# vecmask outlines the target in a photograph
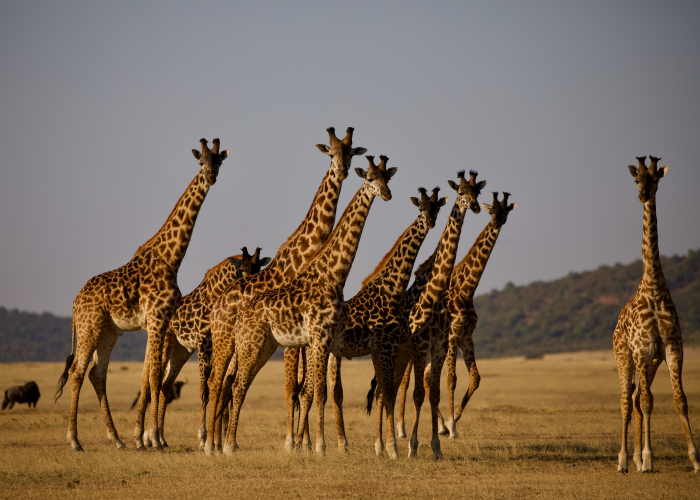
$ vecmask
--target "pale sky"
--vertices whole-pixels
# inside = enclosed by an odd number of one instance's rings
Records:
[[[371,155],[385,154],[399,171],[390,184],[392,201],[374,201],[344,294],[349,299],[418,212],[409,199],[419,187],[440,186],[450,202],[422,247],[419,263],[434,250],[456,194],[446,184],[460,169],[476,169],[488,183],[482,201],[491,202],[491,190],[510,191],[518,204],[501,233],[478,291],[484,293],[510,282],[525,284],[641,257],[642,207],[627,167],[639,155],[659,155],[670,168],[657,197],[661,254],[672,255],[700,248],[695,192],[700,185],[700,1],[476,2],[263,2],[38,2],[4,2],[0,14],[0,306],[70,316],[73,298],[90,277],[126,264],[137,248],[158,230],[198,169],[190,150],[199,147],[199,138],[218,138],[231,153],[206,199],[178,279],[184,295],[200,282],[206,270],[245,246],[271,257],[303,218],[330,162],[314,145],[329,142],[325,129],[333,125],[341,136],[349,125],[355,127],[355,146],[366,147]],[[458,254],[460,260],[490,218],[485,212],[466,216]],[[353,172],[343,185],[339,215],[362,182]],[[351,166],[367,168],[366,159],[358,157]]]

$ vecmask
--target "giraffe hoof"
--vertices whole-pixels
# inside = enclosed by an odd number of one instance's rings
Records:
[[[622,474],[626,474],[628,473],[628,469],[624,469],[618,468],[618,471],[617,472]]]
[[[73,446],[71,447],[71,451],[78,452],[84,452],[84,451],[83,447],[79,444],[77,446]]]

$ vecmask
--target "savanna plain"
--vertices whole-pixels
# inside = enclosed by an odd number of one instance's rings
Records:
[[[164,452],[134,450],[131,437],[136,413],[128,409],[140,386],[141,363],[112,361],[108,381],[108,394],[116,426],[129,449],[118,450],[108,442],[94,391],[87,378],[82,390],[78,424],[84,453],[72,453],[66,439],[70,386],[55,406],[52,400],[54,387],[63,367],[57,363],[0,363],[0,389],[35,379],[43,394],[35,410],[22,405],[0,413],[0,498],[198,498],[204,496],[226,498],[515,498],[699,498],[700,476],[692,471],[680,422],[674,409],[666,364],[660,368],[652,389],[655,399],[652,420],[652,438],[657,474],[632,473],[621,475],[616,472],[620,440],[619,384],[611,351],[550,355],[534,360],[515,358],[478,360],[482,381],[458,425],[459,437],[455,441],[442,437],[443,460],[434,461],[430,448],[430,411],[426,400],[420,416],[418,459],[407,459],[408,441],[399,440],[401,458],[395,461],[374,456],[376,417],[363,414],[364,400],[373,372],[369,359],[343,362],[346,430],[350,444],[349,454],[338,453],[332,403],[326,403],[326,457],[302,450],[289,454],[283,450],[285,429],[284,376],[283,361],[270,361],[256,378],[243,406],[238,441],[241,449],[232,457],[207,457],[197,449],[198,399],[196,363],[188,362],[179,379],[189,379],[180,399],[169,405],[165,433],[169,446]],[[697,445],[700,434],[700,349],[686,349],[683,378]],[[458,367],[458,396],[460,400],[469,378],[463,364]],[[413,423],[413,406],[409,399],[406,411],[407,429]],[[311,413],[311,434],[315,436],[315,405]],[[444,412],[446,399],[443,380],[441,406]]]

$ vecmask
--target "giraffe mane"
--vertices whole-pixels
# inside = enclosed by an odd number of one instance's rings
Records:
[[[278,249],[278,253],[284,249],[287,245],[293,241],[301,231],[306,222],[310,215],[315,205],[315,201],[321,190],[324,184],[326,179],[330,173],[330,168],[326,173],[314,196],[313,201],[309,208],[308,212],[296,230],[282,243]]]
[[[160,235],[162,230],[166,227],[171,220],[176,210],[186,193],[188,193],[191,187],[199,177],[199,172],[193,179],[190,183],[187,188],[182,194],[173,208],[171,212],[162,226],[153,236],[138,248],[133,257],[135,257],[141,253]]]
[[[228,262],[230,257],[225,259],[215,266],[209,269],[205,274],[204,280],[208,278],[214,273],[221,268],[224,264]],[[231,257],[235,258],[242,259],[243,255],[242,254],[238,254]]]
[[[457,265],[455,265],[453,273],[461,266],[465,263],[467,259],[472,253],[475,249],[478,243],[486,232],[491,222],[488,223],[476,239],[467,253],[461,260]]]
[[[437,250],[438,246],[434,251],[428,259],[418,266],[414,274],[415,275],[417,276],[423,273],[426,269],[430,268],[433,264],[437,253]]]
[[[307,264],[300,270],[300,274],[310,267],[310,266],[325,250],[329,245],[336,235],[350,208],[354,203],[359,196],[362,190],[363,184],[353,197],[346,207],[343,213],[336,224],[336,225],[331,234],[321,247],[315,252],[309,260]]]
[[[413,225],[413,223],[406,228],[406,229],[399,237],[396,241],[393,246],[382,259],[375,268],[362,282],[362,287],[365,286],[381,272],[394,254],[405,236]]]

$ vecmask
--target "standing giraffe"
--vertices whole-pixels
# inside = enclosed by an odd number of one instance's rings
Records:
[[[162,446],[168,446],[163,434],[166,409],[165,401],[182,368],[196,349],[198,352],[201,409],[198,435],[202,449],[206,438],[207,377],[211,368],[211,346],[210,313],[213,302],[234,279],[239,279],[255,274],[272,260],[268,257],[260,258],[261,248],[258,247],[252,257],[248,252],[247,247],[243,247],[241,255],[229,257],[208,271],[202,281],[194,290],[184,297],[169,323],[165,338],[163,352],[164,376],[159,405],[159,433]]]
[[[650,440],[650,419],[653,408],[653,398],[650,389],[659,365],[665,360],[669,370],[673,391],[674,404],[685,432],[689,457],[696,473],[700,468],[700,455],[694,443],[689,421],[687,400],[682,387],[683,346],[679,319],[662,271],[659,255],[655,197],[660,179],[667,174],[668,166],[657,167],[659,159],[651,156],[650,166],[646,168],[646,157],[637,157],[640,167],[628,166],[629,170],[638,186],[639,193],[638,198],[644,207],[643,230],[643,274],[635,296],[625,305],[619,316],[613,339],[613,344],[622,394],[620,402],[622,417],[622,443],[619,457],[618,472],[626,473],[628,469],[627,434],[632,411],[632,395],[634,391],[634,370],[637,372],[639,385],[634,396],[635,424],[635,450],[633,458],[639,472],[653,472],[653,456]]]
[[[433,228],[440,208],[446,204],[447,198],[438,198],[439,187],[433,190],[432,196],[428,197],[425,188],[418,188],[422,198],[411,197],[412,203],[419,208],[418,217],[399,237],[391,249],[382,259],[371,274],[363,280],[361,290],[347,302],[349,320],[343,335],[341,356],[330,355],[329,367],[330,387],[334,402],[339,450],[346,451],[348,445],[345,433],[342,404],[343,396],[341,373],[342,357],[350,359],[371,354],[379,382],[380,390],[390,394],[395,394],[394,383],[395,362],[400,342],[408,338],[408,325],[401,313],[401,304],[415,260],[429,229]],[[394,428],[393,400],[386,403],[387,426],[388,432],[386,449],[391,458],[398,458]],[[379,456],[383,453],[382,430],[382,415],[380,412],[377,441],[374,449]],[[287,420],[287,445],[292,443],[292,420]],[[297,377],[296,370],[286,370],[287,376]]]
[[[342,184],[347,177],[353,156],[364,154],[367,150],[361,147],[352,147],[353,127],[348,127],[345,138],[340,141],[335,134],[335,128],[327,128],[331,147],[321,144],[316,144],[317,149],[331,157],[330,166],[317,192],[305,218],[297,229],[280,248],[270,264],[258,274],[233,282],[217,300],[212,308],[212,320],[218,317],[221,323],[226,323],[232,329],[238,315],[253,297],[260,293],[292,282],[316,252],[328,239],[335,223],[337,205]],[[209,395],[215,397],[215,405],[209,409],[216,408],[227,367],[231,376],[225,378],[232,383],[236,360],[234,355],[235,345],[226,339],[218,340],[217,331],[212,329],[213,352],[227,360],[225,366],[218,367],[213,364],[209,382]],[[211,438],[217,449],[221,446],[222,417],[211,410],[208,443]],[[216,417],[216,422],[212,421],[212,415]]]
[[[119,335],[126,331],[145,329],[148,333],[147,356],[148,373],[144,371],[141,391],[144,396],[150,384],[152,402],[149,423],[149,437],[157,448],[161,448],[158,433],[158,400],[162,378],[162,349],[166,328],[181,298],[177,282],[177,273],[188,247],[199,211],[210,188],[216,181],[221,163],[228,157],[229,149],[219,152],[220,140],[214,139],[211,151],[205,139],[201,139],[202,153],[193,148],[192,153],[199,162],[200,170],[181,197],[162,227],[155,235],[139,248],[133,258],[124,266],[91,278],[78,294],[73,304],[72,352],[67,359],[65,369],[58,383],[55,398],[57,400],[69,378],[71,383],[71,404],[68,437],[72,450],[83,451],[77,435],[77,415],[79,394],[90,359],[94,355],[94,364],[89,373],[90,380],[98,396],[109,440],[119,448],[126,446],[119,438],[112,419],[106,394],[106,382],[109,357]],[[138,447],[142,446],[143,424],[142,418],[137,424],[134,434]]]
[[[285,347],[307,347],[309,384],[313,380],[314,392],[309,390],[301,400],[298,443],[305,426],[311,398],[315,398],[317,405],[317,422],[316,453],[325,453],[324,429],[324,406],[326,402],[326,378],[328,361],[331,351],[338,357],[342,346],[342,334],[350,317],[343,296],[344,285],[355,257],[365,222],[375,197],[380,195],[383,200],[390,200],[392,196],[387,184],[397,168],[386,169],[387,157],[382,155],[380,165],[375,166],[373,156],[367,156],[369,163],[368,172],[356,167],[357,174],[366,180],[351,201],[330,237],[311,262],[292,283],[260,294],[250,302],[235,325],[220,323],[218,318],[214,318],[212,330],[236,345],[238,367],[233,392],[229,427],[223,452],[230,455],[237,447],[236,437],[239,414],[244,398],[256,374],[280,344]],[[228,361],[220,356],[221,351],[214,349],[213,368],[224,366]],[[217,395],[214,391],[215,385],[209,383],[213,409],[219,412],[220,406],[215,406]],[[211,452],[212,446],[207,439],[206,451]]]
[[[516,207],[517,203],[507,204],[510,193],[504,192],[502,201],[498,201],[498,192],[493,192],[493,205],[481,204],[491,216],[491,220],[479,236],[463,260],[454,268],[448,290],[445,296],[445,307],[441,316],[442,328],[448,336],[449,347],[446,358],[447,370],[448,420],[445,424],[438,409],[439,420],[438,421],[439,433],[443,435],[449,434],[452,439],[457,437],[456,423],[460,418],[469,400],[479,385],[480,376],[476,365],[472,334],[477,324],[478,318],[474,306],[473,298],[501,229],[506,222],[509,212]],[[456,362],[458,348],[461,352],[470,375],[469,386],[456,415],[454,409],[454,394],[456,387]]]
[[[409,316],[410,342],[416,382],[413,393],[415,416],[409,447],[409,457],[417,457],[418,441],[418,426],[421,407],[425,397],[425,391],[428,390],[432,417],[432,433],[431,448],[436,459],[442,458],[438,429],[438,407],[440,396],[439,381],[447,349],[447,336],[440,330],[440,304],[449,285],[454,264],[465,213],[470,208],[475,214],[480,212],[478,197],[487,181],[476,182],[477,172],[470,170],[470,181],[465,180],[464,170],[457,173],[460,180],[459,186],[449,179],[448,184],[459,194],[437,248],[430,278],[421,293]],[[397,376],[404,373],[408,360],[402,363],[397,362]],[[426,369],[430,363],[433,371],[429,374]]]

